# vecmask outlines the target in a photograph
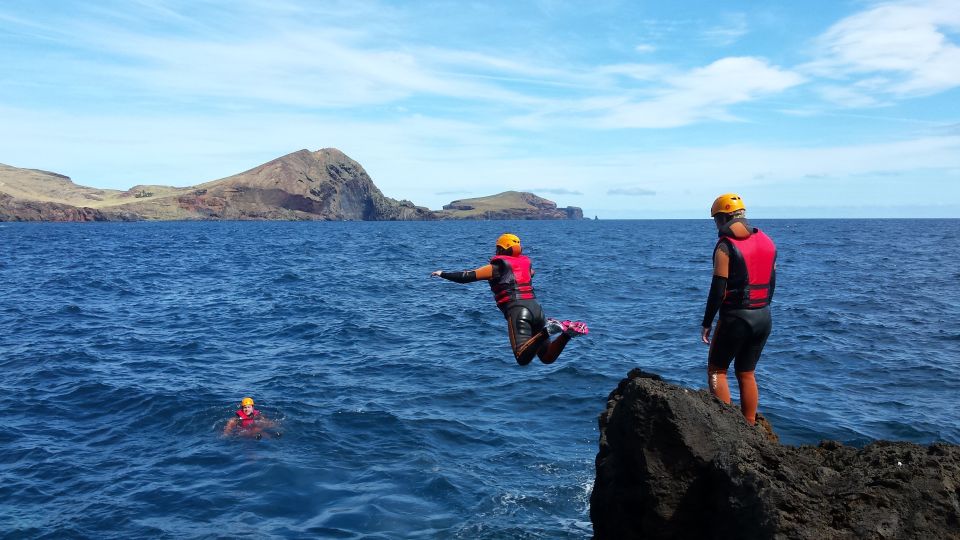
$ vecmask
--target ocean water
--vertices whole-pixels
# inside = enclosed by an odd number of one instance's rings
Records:
[[[597,418],[611,389],[634,366],[659,373],[672,382],[704,388],[706,347],[698,342],[703,305],[711,274],[712,221],[345,223],[229,222],[183,223],[0,224],[0,408],[4,421],[0,436],[0,538],[588,538],[592,533],[587,511],[598,437]],[[773,333],[759,365],[760,407],[788,445],[831,439],[859,446],[876,439],[960,443],[960,220],[772,220],[754,222],[772,236],[780,250]],[[586,320],[591,334],[572,341],[556,364],[518,367],[510,352],[503,320],[485,283],[465,285],[428,277],[431,271],[472,269],[487,262],[495,236],[508,231],[520,235],[537,271],[535,286],[548,316]],[[281,426],[282,438],[258,440],[220,436],[223,426],[245,394]]]

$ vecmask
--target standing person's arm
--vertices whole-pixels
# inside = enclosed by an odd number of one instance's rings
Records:
[[[774,262],[774,266],[770,276],[769,289],[769,300],[772,301],[775,289],[776,281],[776,262]]]
[[[729,256],[725,249],[725,245],[721,243],[716,249],[714,253],[714,268],[713,277],[708,295],[701,331],[701,341],[706,344],[710,344],[710,337],[712,322],[720,308],[726,288],[729,275]]]
[[[445,279],[459,283],[469,283],[477,281],[493,279],[494,269],[493,265],[489,264],[473,270],[456,272],[449,272],[438,270],[431,273],[431,276],[439,277]]]

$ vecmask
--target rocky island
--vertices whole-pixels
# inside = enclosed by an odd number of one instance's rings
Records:
[[[494,196],[460,200],[454,201],[447,205],[443,206],[443,210],[437,213],[441,219],[583,219],[583,214],[581,209],[577,207],[558,208],[556,203],[527,192],[508,191]]]
[[[125,221],[148,220],[348,220],[381,221],[456,219],[582,219],[582,211],[574,207],[559,209],[555,203],[529,193],[507,192],[488,197],[453,202],[440,211],[434,211],[405,200],[397,200],[384,196],[360,164],[336,149],[330,148],[316,151],[300,150],[235,175],[189,187],[180,188],[154,185],[137,185],[126,191],[90,188],[74,184],[67,176],[40,170],[18,168],[0,164],[0,221]]]
[[[831,441],[822,441],[816,446],[781,446],[767,421],[758,421],[757,427],[747,425],[737,407],[724,404],[704,390],[696,391],[669,384],[656,375],[636,370],[631,371],[609,396],[606,409],[599,417],[600,438],[590,510],[596,539],[687,538],[813,539],[866,538],[960,538],[960,446],[938,443],[926,446],[909,443],[878,441],[859,449]]]

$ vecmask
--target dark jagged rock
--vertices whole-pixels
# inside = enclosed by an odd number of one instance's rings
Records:
[[[694,391],[666,383],[657,376],[634,369],[609,396],[606,410],[599,417],[600,437],[590,511],[596,539],[685,538],[774,538],[793,539],[851,538],[960,538],[960,446],[937,443],[926,447],[910,443],[878,441],[859,450],[826,440],[817,446],[784,447],[775,441],[770,430],[747,425],[736,407],[723,404],[704,390]]]

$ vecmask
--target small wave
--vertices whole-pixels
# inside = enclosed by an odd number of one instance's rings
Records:
[[[285,272],[275,278],[274,283],[289,283],[301,281],[303,280],[303,277],[298,274],[291,272]]]

